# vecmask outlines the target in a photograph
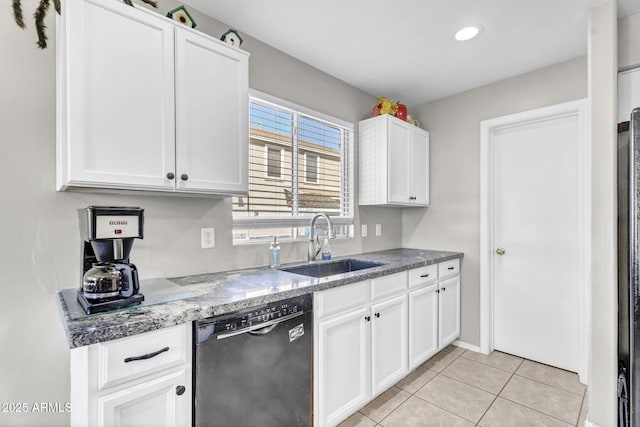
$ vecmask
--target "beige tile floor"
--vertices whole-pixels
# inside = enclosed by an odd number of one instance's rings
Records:
[[[342,423],[339,427],[405,427],[432,426],[453,427],[457,426],[506,427],[583,426],[586,415],[586,387],[579,382],[576,374],[497,351],[487,356],[450,345],[391,388]]]

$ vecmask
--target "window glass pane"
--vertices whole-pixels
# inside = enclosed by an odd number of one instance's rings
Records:
[[[267,147],[267,177],[280,178],[281,176],[281,160],[282,150],[269,147]]]
[[[321,120],[276,104],[252,98],[249,107],[249,196],[233,198],[233,242],[270,240],[275,236],[282,240],[308,238],[308,227],[299,227],[316,212],[325,212],[331,216],[345,218],[341,224],[348,224],[353,218],[353,195],[351,190],[353,170],[351,129]],[[335,227],[341,237],[352,236],[352,227],[339,225]]]
[[[307,154],[305,160],[305,165],[306,169],[305,172],[306,181],[310,183],[318,183],[318,163],[319,157],[315,155],[311,155]]]

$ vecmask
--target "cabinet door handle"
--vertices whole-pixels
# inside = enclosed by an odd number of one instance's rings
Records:
[[[370,316],[365,316],[365,320],[368,321],[372,320],[371,319]]]
[[[380,313],[378,312],[379,313],[375,313],[375,317],[378,318],[380,317]]]
[[[435,293],[439,293],[440,292],[437,288],[435,291]]]
[[[149,353],[144,355],[131,357],[128,357],[124,359],[124,363],[128,363],[134,361],[149,359],[154,357],[164,352],[169,351],[169,347],[165,347],[155,352]]]
[[[426,274],[424,274],[419,277],[424,278],[431,276],[430,275],[429,273],[428,273]]]
[[[187,174],[182,174],[181,176],[181,180],[183,181],[187,181],[189,178]]]
[[[180,396],[184,394],[186,390],[186,387],[182,385],[178,385],[176,388],[176,394]]]
[[[175,177],[174,173],[170,172],[168,173],[167,173],[166,177],[168,178],[166,179],[173,180]]]
[[[446,288],[444,286],[441,290],[444,292],[445,290],[446,292]]]

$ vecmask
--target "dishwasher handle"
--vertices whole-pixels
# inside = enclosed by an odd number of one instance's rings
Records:
[[[231,332],[218,334],[216,339],[220,340],[228,338],[246,333],[251,333],[254,335],[265,335],[273,330],[277,325],[281,323],[298,317],[303,315],[305,311],[301,311],[276,319],[263,323],[255,325],[245,328]]]

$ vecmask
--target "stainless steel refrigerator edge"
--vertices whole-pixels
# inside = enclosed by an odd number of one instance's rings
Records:
[[[618,273],[619,277],[618,298],[619,302],[618,309],[619,326],[618,331],[618,349],[620,364],[620,373],[618,389],[619,401],[619,426],[640,426],[640,326],[639,322],[640,298],[640,237],[639,233],[640,217],[640,108],[635,108],[631,115],[628,132],[620,133],[618,139]]]

